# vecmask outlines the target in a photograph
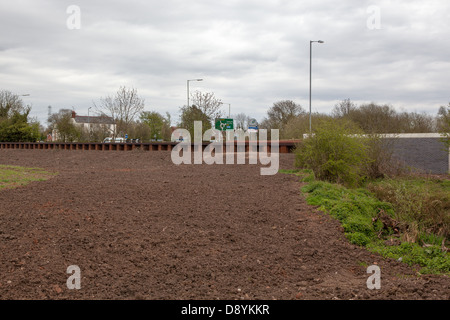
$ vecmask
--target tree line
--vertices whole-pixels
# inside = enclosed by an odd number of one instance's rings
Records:
[[[358,105],[353,102],[349,99],[345,99],[335,105],[329,114],[316,112],[311,114],[311,125],[310,122],[310,114],[301,105],[289,100],[281,101],[274,103],[272,107],[267,111],[267,115],[260,124],[260,128],[271,129],[279,129],[280,139],[301,139],[303,135],[310,132],[310,125],[313,132],[314,132],[318,123],[322,120],[332,119],[347,120],[353,123],[366,134],[390,134],[413,133],[448,133],[450,130],[450,105],[440,107],[436,115],[432,115],[425,113],[398,111],[392,106],[384,104],[369,103]]]
[[[170,114],[144,110],[145,102],[134,88],[120,87],[115,94],[100,98],[98,102],[94,102],[92,116],[106,121],[99,121],[100,125],[93,126],[88,130],[72,122],[72,109],[62,109],[50,115],[45,129],[36,119],[30,118],[31,106],[25,106],[19,96],[5,90],[0,91],[0,141],[8,142],[37,141],[44,140],[48,134],[52,134],[57,130],[59,140],[67,142],[103,141],[104,137],[129,137],[143,141],[154,140],[170,141],[172,132],[172,119]],[[311,127],[314,131],[319,120],[330,119],[348,120],[355,124],[365,133],[425,133],[440,132],[450,138],[450,104],[440,107],[436,115],[403,111],[399,112],[393,106],[370,103],[358,105],[346,98],[335,105],[329,114],[316,112],[311,115]],[[266,115],[259,124],[260,129],[275,129],[279,130],[280,139],[300,139],[310,131],[310,115],[301,105],[289,100],[281,100],[273,104],[268,110]],[[174,126],[187,129],[193,137],[194,121],[201,121],[204,132],[213,126],[216,119],[224,116],[221,100],[216,98],[214,93],[196,91],[191,94],[192,105],[179,107],[180,117]],[[251,117],[242,112],[232,116],[236,128],[246,130]],[[108,127],[106,119],[111,119],[115,125],[113,132]]]

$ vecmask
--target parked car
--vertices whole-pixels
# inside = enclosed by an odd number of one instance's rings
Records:
[[[108,137],[103,140],[103,143],[124,143],[126,142],[125,138],[117,137],[116,137],[113,142],[113,138],[109,137]]]

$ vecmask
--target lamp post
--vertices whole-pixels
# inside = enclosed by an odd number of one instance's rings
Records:
[[[190,80],[187,80],[187,107],[189,107],[189,82],[192,81],[203,81],[203,79],[194,79]]]
[[[310,75],[309,98],[309,120],[310,130],[310,134],[312,134],[312,123],[311,125],[312,120],[311,109],[311,95],[312,71],[312,43],[316,42],[321,44],[325,42],[321,40],[317,40],[319,41],[310,41]]]

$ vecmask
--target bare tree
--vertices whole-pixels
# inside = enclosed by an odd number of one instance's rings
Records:
[[[261,124],[261,128],[272,129],[280,129],[282,130],[285,125],[292,119],[301,114],[305,113],[305,110],[299,105],[290,100],[282,100],[284,101],[279,101],[273,104],[273,105],[267,112],[268,117],[264,119]]]
[[[249,116],[244,113],[240,113],[233,116],[231,117],[235,120],[236,126],[236,128],[239,129],[247,130],[250,118]]]
[[[116,131],[113,135],[122,134],[126,133],[135,117],[143,111],[144,107],[144,100],[138,96],[136,88],[128,89],[125,87],[120,87],[115,96],[108,96],[105,98],[101,98],[99,105],[94,104],[95,108],[100,112],[104,112],[110,115],[114,120],[117,126]]]
[[[79,141],[83,132],[77,127],[74,124],[71,120],[72,118],[72,110],[68,109],[60,109],[58,113],[54,113],[48,117],[49,126],[49,130],[55,133],[54,141],[68,142]]]
[[[343,100],[337,104],[335,106],[332,112],[332,116],[338,118],[340,118],[348,116],[354,111],[357,109],[357,105],[354,103],[349,99],[344,99],[346,100]]]
[[[221,100],[215,97],[214,93],[204,93],[197,91],[192,94],[191,95],[193,103],[201,112],[203,114],[212,122],[217,118],[222,117],[222,109],[221,111],[222,104]]]

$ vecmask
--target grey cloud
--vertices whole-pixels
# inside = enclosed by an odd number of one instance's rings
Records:
[[[110,1],[106,2],[79,0],[70,3],[53,0],[30,1],[0,4],[0,29],[2,33],[0,45],[0,88],[20,92],[32,92],[28,100],[33,103],[33,113],[44,120],[48,105],[58,108],[74,106],[82,112],[92,105],[92,101],[114,92],[121,85],[135,86],[145,96],[147,107],[175,113],[185,101],[186,79],[204,77],[205,81],[196,89],[212,91],[220,98],[241,111],[260,119],[275,100],[288,99],[307,105],[309,84],[309,40],[326,40],[323,45],[315,44],[313,50],[313,99],[316,110],[327,111],[339,100],[349,98],[359,101],[380,101],[423,110],[435,114],[439,106],[450,101],[447,85],[450,81],[449,62],[450,50],[447,17],[450,7],[447,1],[330,1],[293,1],[283,0],[214,2],[205,0],[197,1]],[[66,26],[68,4],[78,5],[81,10],[81,30],[68,30]],[[369,5],[377,5],[381,10],[381,30],[369,30],[366,25]]]

